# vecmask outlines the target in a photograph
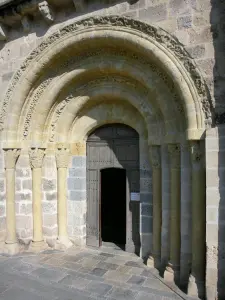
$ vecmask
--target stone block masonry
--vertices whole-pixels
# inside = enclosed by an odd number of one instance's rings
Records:
[[[166,267],[168,278],[173,281],[174,274],[178,272],[181,285],[188,290],[190,296],[206,296],[207,300],[225,298],[223,286],[225,275],[224,261],[225,253],[225,209],[224,198],[225,156],[224,111],[224,9],[222,1],[199,0],[185,1],[181,0],[95,1],[40,1],[21,1],[13,6],[0,7],[0,229],[0,237],[9,253],[14,254],[18,251],[18,241],[28,244],[33,240],[43,246],[46,240],[53,248],[59,240],[68,242],[67,229],[69,237],[78,245],[86,245],[86,235],[87,194],[86,187],[86,140],[89,133],[96,128],[105,124],[121,122],[135,129],[145,142],[140,148],[140,236],[142,248],[141,256],[160,261],[161,270]],[[173,168],[168,150],[171,145],[180,147],[179,167]],[[156,163],[158,156],[149,158],[151,147],[160,149],[160,166]],[[70,159],[69,167],[66,165],[68,152]],[[196,247],[196,239],[201,241],[200,246]],[[61,150],[61,159],[56,157]]]
[[[86,201],[87,197],[86,184],[86,156],[72,156],[71,163],[68,170],[68,178],[67,182],[68,186],[68,224],[70,235],[75,243],[84,245],[86,242],[86,212],[87,206]]]

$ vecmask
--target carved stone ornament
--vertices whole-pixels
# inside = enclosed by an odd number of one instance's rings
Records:
[[[180,159],[181,161],[180,154],[180,145],[178,144],[170,144],[168,145],[168,149],[170,156],[170,161],[171,167],[176,169],[180,168]]]
[[[4,149],[5,159],[5,169],[14,169],[16,165],[17,160],[21,152],[21,150],[19,149]]]
[[[137,33],[139,32],[144,39],[152,39],[173,53],[180,62],[192,79],[201,102],[205,117],[205,122],[208,126],[212,123],[211,104],[208,95],[205,82],[194,61],[189,56],[181,44],[174,38],[164,30],[142,22],[122,16],[95,16],[80,20],[74,23],[68,25],[58,30],[48,37],[35,49],[31,53],[23,63],[18,71],[14,75],[5,96],[0,112],[0,130],[4,130],[4,121],[16,87],[22,76],[26,73],[27,69],[37,58],[44,50],[51,46],[56,42],[65,37],[82,29],[99,26],[118,27],[128,30],[133,30]],[[53,16],[47,2],[45,0],[39,4],[39,9],[46,20],[53,21]]]
[[[45,149],[41,148],[31,148],[29,152],[30,164],[30,165],[32,169],[37,168],[42,168],[44,155],[45,155]]]
[[[4,30],[2,25],[0,23],[0,40],[6,40],[6,38],[7,38]]]
[[[202,152],[201,150],[199,141],[192,141],[190,144],[191,156],[193,164],[194,163],[200,163],[202,158]]]
[[[66,168],[68,167],[70,154],[69,149],[65,148],[58,148],[56,151],[56,160],[57,168]]]
[[[151,146],[150,149],[150,157],[152,168],[160,168],[161,166],[161,161],[160,146]]]
[[[54,20],[54,15],[52,10],[49,5],[47,1],[44,1],[40,3],[39,2],[38,7],[40,12],[43,17],[48,23],[52,23]]]

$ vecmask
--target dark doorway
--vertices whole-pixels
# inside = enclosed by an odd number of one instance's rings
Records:
[[[126,172],[124,169],[114,168],[110,168],[101,170],[101,236],[103,242],[109,242],[117,245],[124,249],[126,242]]]

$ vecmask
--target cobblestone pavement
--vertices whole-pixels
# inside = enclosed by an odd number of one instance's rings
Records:
[[[25,253],[16,257],[11,257],[0,256],[0,300],[38,300],[42,299],[55,300],[79,300],[104,299],[133,300],[131,299],[143,300],[148,299],[161,300],[184,299],[172,290],[149,269],[143,264],[141,259],[132,254],[106,247],[96,250],[84,248],[73,248],[66,252],[48,250],[37,255]]]

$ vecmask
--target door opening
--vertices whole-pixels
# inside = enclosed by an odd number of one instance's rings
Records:
[[[126,170],[117,168],[109,168],[101,170],[101,225],[101,237],[103,242],[107,242],[115,244],[119,246],[124,249],[126,242]]]

